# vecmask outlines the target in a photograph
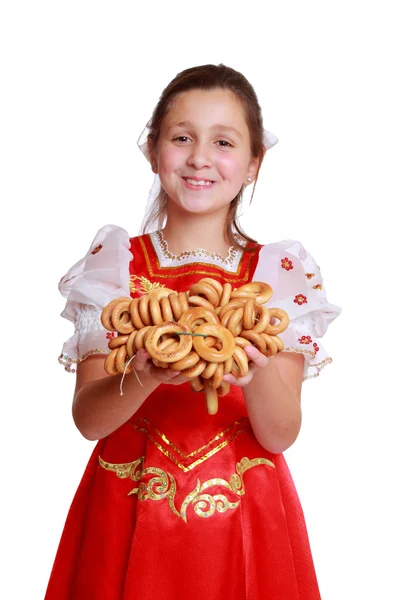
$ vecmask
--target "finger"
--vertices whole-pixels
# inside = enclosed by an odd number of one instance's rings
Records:
[[[144,349],[139,349],[136,354],[133,362],[134,362],[135,369],[139,371],[143,371],[146,367],[147,361],[150,356],[148,352]]]
[[[158,381],[163,382],[167,382],[174,379],[176,376],[180,374],[180,371],[174,371],[170,369],[165,369],[151,365],[150,368],[150,372],[151,376],[155,378]]]
[[[237,378],[231,374],[225,374],[223,377],[223,381],[225,381],[230,384],[235,385],[237,384],[238,378]]]
[[[264,355],[255,347],[253,345],[249,345],[244,348],[244,349],[247,355],[257,367],[266,367],[269,361],[269,359]]]

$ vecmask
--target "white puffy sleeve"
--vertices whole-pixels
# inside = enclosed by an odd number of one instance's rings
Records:
[[[107,225],[98,231],[85,257],[75,264],[59,282],[59,291],[66,299],[66,304],[61,316],[73,322],[75,326],[75,333],[64,343],[59,361],[67,371],[75,372],[77,364],[92,354],[109,354],[108,341],[113,332],[107,332],[101,324],[100,317],[103,308],[112,300],[121,296],[130,296],[129,287],[129,264],[133,257],[130,251],[130,241],[128,233],[122,228],[112,225]]]
[[[258,262],[252,281],[262,281],[270,284],[273,289],[273,297],[265,306],[281,308],[288,313],[290,321],[288,329],[279,335],[285,345],[284,351],[289,352],[301,353],[305,356],[304,379],[308,379],[319,375],[321,369],[332,361],[319,339],[324,336],[328,326],[341,312],[341,308],[333,305],[328,302],[320,270],[313,258],[298,241],[287,240],[279,243],[266,245],[261,248]]]

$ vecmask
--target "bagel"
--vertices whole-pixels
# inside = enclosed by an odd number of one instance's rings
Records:
[[[157,346],[161,336],[168,333],[171,334],[188,333],[187,329],[178,323],[172,322],[165,322],[163,324],[151,327],[145,339],[145,347],[146,349],[152,357],[164,362],[172,363],[181,359],[189,353],[192,347],[192,336],[188,335],[180,335],[178,346],[171,349],[159,350]]]
[[[263,282],[250,282],[232,291],[231,298],[254,298],[257,304],[264,304],[272,298],[273,292],[272,288],[267,284]]]
[[[112,312],[116,305],[120,303],[120,302],[124,302],[131,301],[131,298],[125,297],[120,297],[111,301],[102,311],[100,319],[102,324],[104,328],[110,331],[115,331],[114,327],[111,321],[111,316]]]
[[[269,308],[269,313],[271,318],[276,318],[280,320],[279,324],[273,325],[269,324],[265,329],[265,333],[269,335],[277,335],[282,332],[286,330],[289,324],[289,319],[288,315],[284,310],[277,308]]]
[[[195,333],[214,337],[220,340],[222,344],[222,350],[217,350],[212,347],[208,347],[204,342],[203,337],[193,337],[193,346],[200,357],[209,362],[217,362],[217,363],[226,361],[233,353],[235,346],[234,338],[230,331],[220,325],[206,323],[197,327]]]

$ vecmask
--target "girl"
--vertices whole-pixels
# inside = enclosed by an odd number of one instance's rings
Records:
[[[159,188],[141,235],[132,238],[120,227],[106,226],[98,232],[87,254],[60,281],[60,292],[68,299],[62,315],[75,323],[75,334],[65,344],[59,361],[77,375],[72,417],[81,433],[89,440],[98,440],[68,514],[45,600],[204,599],[259,599],[314,600],[320,598],[302,510],[282,452],[294,443],[301,425],[300,393],[303,378],[314,377],[330,361],[319,340],[341,309],[327,303],[319,268],[299,242],[287,241],[262,245],[246,235],[236,221],[243,189],[256,181],[265,152],[278,141],[272,134],[263,131],[261,112],[254,90],[243,75],[223,65],[208,65],[184,70],[164,89],[141,145],[150,162]],[[162,286],[183,292],[204,276],[238,287],[253,280],[268,282],[275,292],[270,305],[282,308],[290,315],[290,327],[281,335],[286,350],[268,359],[253,346],[245,348],[252,365],[246,377],[223,376],[231,385],[229,395],[220,398],[218,414],[210,416],[205,409],[203,393],[194,393],[187,378],[179,372],[153,366],[145,349],[138,352],[132,361],[140,380],[132,373],[125,378],[121,397],[120,378],[105,375],[104,359],[112,333],[104,331],[99,318],[103,307],[118,296],[138,297]]]

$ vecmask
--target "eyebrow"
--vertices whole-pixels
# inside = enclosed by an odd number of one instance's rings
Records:
[[[239,131],[233,127],[231,127],[221,124],[216,124],[211,127],[211,129],[218,129],[226,131],[235,133],[241,140],[243,137]],[[172,123],[168,129],[168,131],[175,127],[179,127],[184,128],[189,127],[193,127],[193,123],[189,121],[183,121],[176,123]]]

